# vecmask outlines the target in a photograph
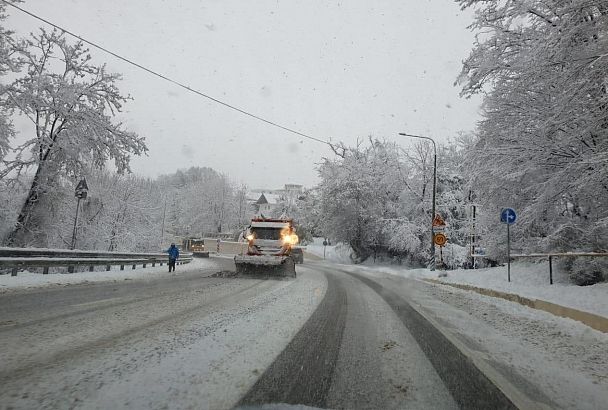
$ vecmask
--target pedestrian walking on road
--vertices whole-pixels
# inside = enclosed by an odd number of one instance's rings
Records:
[[[176,261],[179,257],[179,250],[175,245],[175,243],[172,243],[169,249],[166,251],[169,255],[169,272],[173,271],[174,273],[175,269]]]

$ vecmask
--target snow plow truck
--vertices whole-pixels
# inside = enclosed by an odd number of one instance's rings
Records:
[[[291,255],[292,248],[299,242],[291,219],[278,219],[254,218],[245,232],[244,236],[248,243],[246,255],[238,255],[234,258],[237,274],[259,276],[296,277],[295,262]]]

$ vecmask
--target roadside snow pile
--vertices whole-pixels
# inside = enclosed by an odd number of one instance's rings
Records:
[[[554,285],[549,285],[549,269],[547,261],[537,263],[516,263],[511,265],[511,283],[507,281],[507,266],[472,270],[462,270],[448,271],[448,276],[440,279],[445,282],[466,284],[511,293],[530,298],[538,299],[608,317],[608,283],[601,283],[589,286],[578,286],[571,283],[566,274],[556,271],[554,265]]]
[[[62,286],[74,284],[122,280],[145,279],[169,274],[167,265],[163,263],[163,266],[159,266],[142,268],[139,264],[134,271],[130,266],[125,265],[125,270],[121,271],[119,266],[113,266],[110,271],[81,272],[77,272],[70,274],[62,274],[52,273],[44,275],[40,273],[34,273],[27,271],[20,271],[16,277],[9,275],[11,274],[0,275],[0,294],[9,289],[35,288],[53,286]],[[176,267],[176,274],[212,267],[216,265],[209,259],[196,258],[191,262],[184,265],[180,265]]]

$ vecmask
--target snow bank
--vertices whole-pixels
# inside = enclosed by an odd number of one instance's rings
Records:
[[[403,277],[416,279],[433,278],[449,283],[458,283],[510,293],[530,298],[542,300],[603,316],[608,318],[608,283],[602,283],[590,286],[579,286],[569,283],[567,275],[554,269],[554,285],[549,285],[549,270],[547,262],[534,263],[530,262],[521,262],[511,264],[511,282],[507,281],[507,266],[470,270],[459,269],[447,272],[447,277],[438,278],[438,271],[432,272],[428,269],[410,269],[393,265],[383,266],[341,266],[346,270],[361,270],[372,275],[376,272],[381,272]]]
[[[20,271],[16,277],[9,275],[11,274],[0,275],[0,293],[4,293],[12,289],[34,288],[54,286],[63,286],[77,284],[123,280],[128,280],[157,277],[168,274],[168,268],[166,263],[161,266],[149,267],[143,268],[139,264],[134,271],[130,265],[125,265],[125,270],[121,271],[119,266],[113,266],[110,271],[78,272],[70,274],[60,274],[52,273],[44,275],[40,273],[35,273],[27,271]],[[184,265],[178,265],[176,268],[176,273],[191,271],[214,267],[215,263],[212,260],[204,258],[196,258],[191,262]]]
[[[443,282],[462,283],[512,293],[531,298],[538,299],[608,317],[608,283],[602,283],[590,286],[579,286],[569,283],[564,274],[554,271],[554,285],[549,285],[549,270],[547,261],[538,263],[517,263],[511,265],[511,282],[507,282],[507,266],[474,270],[458,270],[449,272],[447,278],[440,278]]]

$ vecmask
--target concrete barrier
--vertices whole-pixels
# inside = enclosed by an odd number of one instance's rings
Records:
[[[556,316],[567,318],[578,321],[592,328],[608,334],[608,318],[587,312],[541,300],[529,298],[518,295],[490,289],[476,287],[471,285],[445,282],[435,279],[427,279],[424,280],[431,283],[445,285],[465,290],[473,291],[482,295],[500,298],[526,306],[535,309],[544,311],[552,314]]]
[[[234,255],[238,254],[245,253],[247,249],[247,243],[243,242],[220,241],[219,248],[219,253],[222,254]],[[205,250],[213,254],[217,252],[217,239],[209,238],[204,239]]]

